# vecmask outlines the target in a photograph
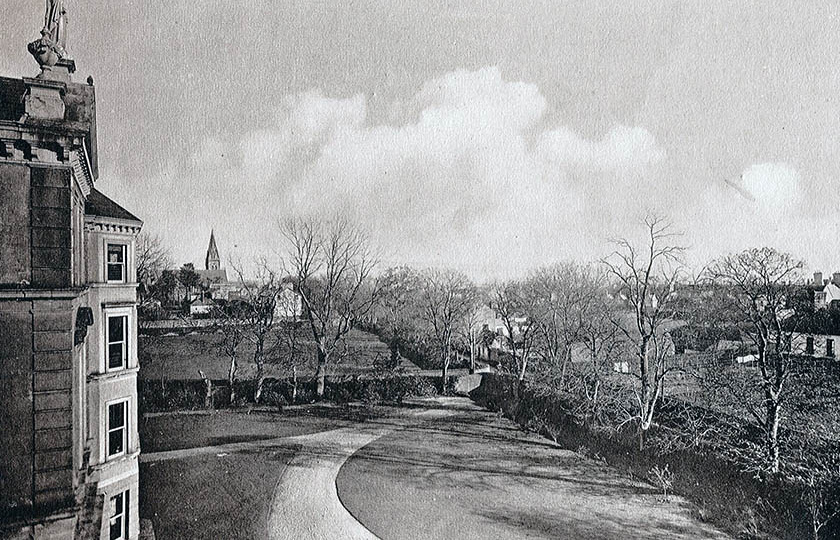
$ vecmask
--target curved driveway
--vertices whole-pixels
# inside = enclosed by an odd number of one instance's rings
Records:
[[[379,423],[364,424],[354,428],[343,428],[315,434],[290,437],[286,441],[300,445],[295,457],[287,464],[273,496],[268,521],[268,537],[272,539],[322,539],[372,540],[377,538],[348,512],[339,499],[336,489],[336,480],[341,467],[350,456],[363,447],[403,425],[394,417]],[[420,410],[408,415],[409,424],[412,418],[419,420],[450,415],[454,411],[440,410]]]

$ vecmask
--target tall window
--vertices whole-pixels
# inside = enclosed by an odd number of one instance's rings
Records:
[[[107,263],[106,273],[107,282],[126,282],[126,263],[125,265],[126,246],[121,244],[108,244],[106,257]]]
[[[826,356],[830,357],[834,357],[835,356],[834,349],[834,340],[832,339],[826,339]]]
[[[107,371],[122,369],[127,367],[128,316],[123,315],[107,316]]]
[[[806,341],[805,354],[809,355],[813,355],[814,353],[814,338],[812,337],[806,337]]]
[[[111,507],[110,528],[109,540],[124,540],[129,538],[129,490],[127,490],[110,498]]]
[[[126,400],[108,405],[107,446],[107,457],[110,458],[124,454],[126,450],[128,439],[127,431],[128,403]]]

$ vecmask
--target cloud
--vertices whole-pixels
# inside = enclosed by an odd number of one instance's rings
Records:
[[[644,128],[616,125],[599,141],[588,141],[564,126],[544,134],[540,142],[540,151],[547,160],[557,164],[601,171],[628,173],[637,172],[664,159],[664,152],[658,145],[654,136]]]
[[[640,211],[631,192],[648,193],[660,187],[644,175],[664,159],[665,153],[651,133],[643,127],[616,125],[595,140],[587,139],[566,125],[545,126],[546,99],[535,84],[506,80],[497,67],[474,71],[458,70],[427,81],[415,93],[391,105],[386,125],[370,121],[366,96],[330,97],[317,90],[279,97],[267,124],[242,134],[215,134],[200,142],[176,188],[170,174],[131,188],[143,202],[142,189],[178,195],[165,198],[157,208],[138,211],[152,224],[156,215],[166,215],[165,221],[171,228],[173,219],[180,220],[178,242],[191,233],[196,237],[191,257],[199,261],[209,228],[214,226],[220,241],[235,243],[249,254],[277,246],[276,218],[299,214],[346,214],[372,230],[383,251],[385,264],[452,265],[482,277],[520,272],[532,266],[565,257],[588,258],[608,234],[603,220],[619,221]],[[615,180],[629,177],[635,179],[618,190]]]
[[[793,167],[784,163],[761,163],[750,166],[742,173],[742,184],[744,189],[750,193],[760,206],[774,210],[788,208],[797,203],[800,195],[800,175]]]

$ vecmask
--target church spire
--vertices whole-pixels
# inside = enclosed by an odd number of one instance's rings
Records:
[[[205,261],[205,270],[220,270],[220,259],[214,236],[214,231],[211,229],[210,239]]]

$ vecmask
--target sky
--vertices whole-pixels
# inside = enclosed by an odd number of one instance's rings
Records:
[[[97,95],[100,172],[97,188],[145,220],[144,229],[170,244],[176,262],[202,263],[212,227],[223,259],[244,260],[276,252],[281,243],[277,221],[296,215],[346,216],[370,232],[385,265],[452,266],[480,279],[520,275],[532,267],[561,260],[595,260],[610,252],[610,238],[637,235],[648,211],[667,216],[681,233],[690,266],[697,268],[717,255],[767,244],[806,260],[806,270],[840,271],[835,247],[840,234],[840,7],[828,2],[710,2],[466,1],[393,1],[159,0],[153,1],[65,0],[69,19],[69,51],[77,63],[76,82],[94,77]],[[0,25],[0,75],[34,76],[38,68],[25,49],[43,25],[43,1],[6,0]]]

